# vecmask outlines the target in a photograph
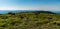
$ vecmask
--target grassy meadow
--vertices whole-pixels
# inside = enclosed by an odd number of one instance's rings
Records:
[[[45,13],[33,12],[24,12],[22,13],[10,13],[4,14],[0,14],[0,29],[60,29],[60,14],[55,14],[49,13]]]

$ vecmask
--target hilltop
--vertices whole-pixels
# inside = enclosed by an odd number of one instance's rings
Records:
[[[31,12],[24,12],[14,13],[10,12],[6,14],[0,14],[0,29],[60,29],[60,15],[53,12],[47,11],[33,11]]]

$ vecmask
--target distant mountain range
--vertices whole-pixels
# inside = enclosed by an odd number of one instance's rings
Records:
[[[47,11],[35,10],[17,10],[13,11],[10,12],[14,13],[18,13],[27,12],[32,12],[35,13],[33,12],[39,13],[43,13],[54,14],[58,14],[56,13],[51,11]]]
[[[12,10],[14,11],[8,10],[0,10],[0,14],[5,14],[10,12],[15,13],[26,12],[34,12],[45,13],[56,14],[60,14],[60,11],[47,11],[35,10]]]

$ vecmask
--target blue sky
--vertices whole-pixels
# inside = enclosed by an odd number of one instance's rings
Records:
[[[0,0],[0,10],[57,10],[55,11],[60,10],[60,0]]]

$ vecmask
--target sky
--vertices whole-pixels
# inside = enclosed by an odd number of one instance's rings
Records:
[[[55,11],[53,10],[57,11],[60,11],[60,0],[0,0],[0,10],[45,10],[45,11],[47,10],[52,11],[50,10]]]

